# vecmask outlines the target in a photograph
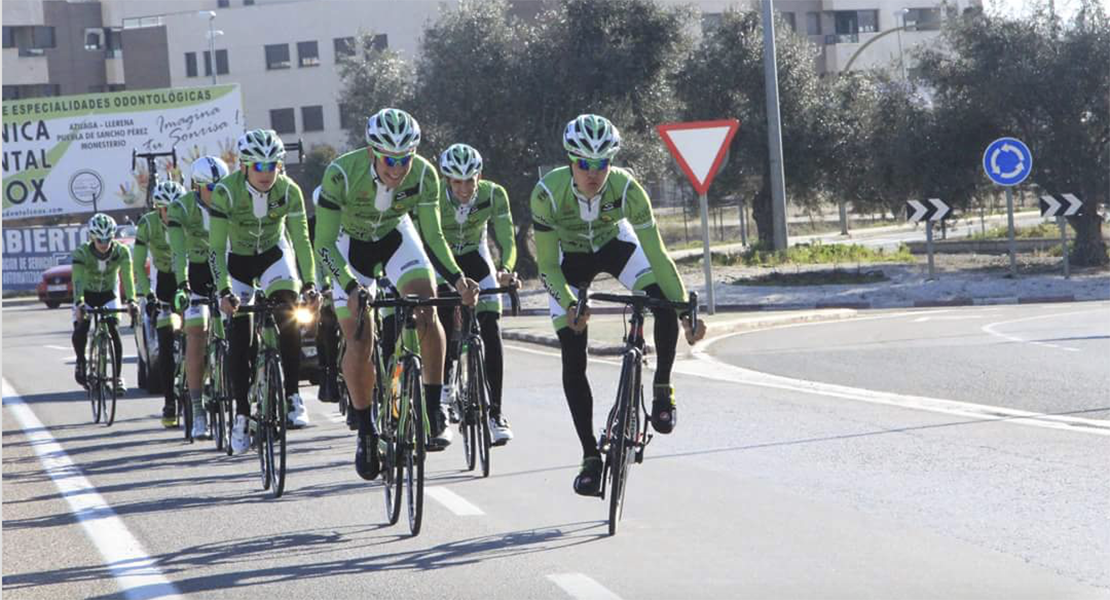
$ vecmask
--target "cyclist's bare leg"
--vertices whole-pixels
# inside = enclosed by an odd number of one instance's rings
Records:
[[[206,341],[206,330],[203,323],[186,327],[186,377],[190,392],[198,393],[202,392]]]
[[[436,311],[431,307],[421,307],[414,310],[421,347],[421,355],[423,363],[423,381],[425,385],[442,385],[443,379],[443,369],[445,353],[445,336],[443,328],[436,315]],[[417,278],[404,285],[401,291],[403,295],[415,294],[422,299],[437,297],[429,279]],[[437,403],[438,398],[431,400]]]
[[[359,411],[369,408],[376,375],[374,368],[370,361],[370,355],[374,339],[373,324],[369,318],[365,319],[361,338],[355,339],[357,321],[355,317],[339,318],[339,324],[346,342],[341,368],[348,388],[352,406]]]

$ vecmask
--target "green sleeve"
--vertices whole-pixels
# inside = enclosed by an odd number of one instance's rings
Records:
[[[549,293],[564,310],[569,310],[570,305],[576,303],[576,299],[566,280],[559,263],[559,238],[556,230],[551,207],[551,197],[542,185],[536,185],[531,198],[531,206],[535,236],[537,264],[543,284]]]
[[[184,205],[180,202],[174,202],[168,209],[168,226],[170,242],[172,253],[172,264],[178,286],[187,281],[187,265],[188,261],[185,230],[186,214]]]
[[[443,235],[440,214],[440,187],[438,177],[434,169],[426,166],[423,175],[422,187],[417,207],[417,214],[422,238],[451,277],[450,284],[454,285],[462,273],[455,260]]]
[[[133,266],[131,252],[127,247],[121,244],[118,249],[122,253],[119,274],[122,281],[125,302],[135,298],[135,283],[133,275]],[[140,270],[146,272],[140,265]]]
[[[505,189],[500,186],[493,186],[493,218],[494,238],[499,248],[501,259],[501,268],[509,272],[514,271],[516,260],[516,249],[513,222],[508,198]]]
[[[231,288],[230,279],[227,270],[228,221],[231,205],[227,187],[223,185],[219,185],[213,190],[211,199],[209,244],[210,248],[210,266],[216,290],[221,293]]]
[[[147,259],[148,249],[147,245],[149,237],[147,219],[141,220],[137,229],[133,262],[133,271],[134,279],[137,284],[137,289],[139,294],[145,296],[149,294],[151,286],[148,273],[146,272],[145,265]]]
[[[333,164],[325,172],[318,204],[316,210],[315,250],[322,266],[335,280],[334,286],[345,289],[355,278],[344,257],[337,247],[343,207],[346,201],[346,178],[342,170]]]
[[[661,239],[648,196],[641,186],[636,180],[632,180],[627,188],[623,205],[625,214],[633,228],[655,276],[657,282],[667,299],[676,302],[686,302],[687,293],[675,264],[667,252]]]
[[[285,226],[292,242],[295,254],[303,281],[301,285],[316,284],[316,276],[314,254],[308,232],[306,215],[302,191],[296,183],[290,181],[288,193],[291,204],[290,211],[286,217]]]
[[[85,277],[86,269],[83,253],[80,253],[80,247],[73,253],[72,278],[74,297],[74,303],[78,304],[82,302],[84,298]]]

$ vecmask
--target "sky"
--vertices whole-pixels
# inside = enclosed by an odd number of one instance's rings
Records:
[[[1044,0],[984,0],[984,5],[988,12],[1000,12],[1012,15],[1027,15]],[[1055,0],[1057,12],[1065,19],[1070,19],[1080,7],[1080,0]],[[1110,12],[1110,0],[1098,0],[1106,9]]]

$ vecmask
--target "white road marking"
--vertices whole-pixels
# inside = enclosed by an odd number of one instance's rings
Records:
[[[96,546],[125,596],[130,599],[163,598],[181,598],[180,592],[162,573],[111,507],[85,477],[31,409],[4,379],[2,383],[3,405],[16,417],[25,435],[41,461],[44,470],[50,477],[91,540]]]
[[[943,321],[972,320],[985,318],[992,315],[994,313],[985,313],[987,314],[975,315],[963,315],[925,316],[913,320],[914,323],[924,323],[932,320]]]
[[[1065,317],[1094,312],[1104,312],[1106,309],[1096,309],[1063,313],[1056,312],[1049,314],[991,323],[982,327],[982,331],[991,335],[1015,342],[1028,344],[1075,352],[1082,351],[1076,348],[1047,343],[1028,340],[996,331],[995,328],[1004,325],[1034,320],[1057,317]]]
[[[428,495],[443,505],[457,516],[479,516],[485,514],[482,510],[461,496],[447,488],[442,486],[429,486],[425,490]]]
[[[64,346],[48,345],[44,345],[45,348],[53,349],[63,351],[72,351],[74,347],[70,346],[68,347]]]
[[[580,573],[547,574],[547,578],[576,600],[620,600],[620,597],[587,575]]]

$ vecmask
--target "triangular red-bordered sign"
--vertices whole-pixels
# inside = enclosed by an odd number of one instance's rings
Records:
[[[688,177],[696,191],[701,195],[706,193],[722,162],[729,146],[741,123],[735,119],[660,124],[656,128],[668,148]]]

